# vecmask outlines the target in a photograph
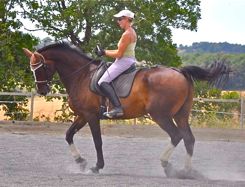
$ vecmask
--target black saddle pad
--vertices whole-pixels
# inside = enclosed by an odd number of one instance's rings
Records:
[[[140,69],[136,69],[135,66],[131,66],[131,67],[120,75],[114,80],[111,83],[114,88],[116,92],[119,97],[127,97],[130,93],[134,79],[136,74]],[[101,77],[110,65],[105,62],[101,62],[96,71],[93,75],[91,79],[90,88],[93,92],[102,96],[104,96],[99,87],[98,82]]]

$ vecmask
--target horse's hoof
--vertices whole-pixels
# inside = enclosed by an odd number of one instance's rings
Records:
[[[93,167],[89,169],[91,170],[90,171],[94,174],[99,174],[99,170],[98,167]]]
[[[207,179],[206,177],[201,174],[201,173],[196,170],[191,169],[191,168],[179,170],[175,169],[172,165],[173,164],[168,163],[168,164],[164,169],[166,176],[166,177],[170,178],[185,179],[194,179],[203,180]]]
[[[84,159],[80,157],[79,158],[75,160],[78,165],[79,163],[80,169],[82,172],[85,171],[87,165],[87,161]]]
[[[82,163],[87,160],[83,159],[85,158],[79,157],[76,159],[75,158],[76,163],[80,164],[81,163]]]
[[[84,173],[84,174],[91,175],[95,174],[99,174],[99,169],[97,167],[93,167],[91,168]]]
[[[178,173],[178,178],[183,179],[194,179],[203,180],[208,179],[198,171],[193,169],[182,169],[184,170],[180,170]]]
[[[87,161],[85,161],[79,164],[80,165],[80,169],[81,171],[85,171],[87,165]]]
[[[161,164],[163,168],[167,167],[169,163],[167,162],[169,161],[161,161]]]
[[[166,177],[171,178],[178,178],[178,171],[174,169],[174,168],[171,163],[168,163],[164,168],[165,173]]]

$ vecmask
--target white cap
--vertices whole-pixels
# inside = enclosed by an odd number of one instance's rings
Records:
[[[122,16],[128,17],[133,19],[134,17],[134,13],[129,10],[123,10],[118,13],[114,15],[114,17],[119,18],[120,17],[124,17]]]

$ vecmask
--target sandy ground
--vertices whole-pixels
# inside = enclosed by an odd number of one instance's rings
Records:
[[[4,132],[16,134],[61,134],[65,135],[66,131],[72,123],[61,123],[39,122],[18,122],[4,121],[0,121],[0,133]],[[117,124],[116,125],[117,121],[115,121],[115,125],[105,124],[101,124],[102,135],[111,136],[129,137],[152,138],[159,138],[164,139],[169,138],[167,134],[157,125],[127,125]],[[195,137],[197,141],[207,141],[211,140],[222,141],[234,141],[245,142],[245,129],[227,129],[205,128],[192,128]],[[91,135],[88,125],[78,132],[78,134]]]
[[[157,126],[125,125],[121,124],[113,125],[102,125],[102,136],[104,144],[105,168],[97,175],[85,174],[80,171],[69,152],[67,144],[64,139],[66,130],[69,128],[70,124],[58,123],[60,124],[37,122],[33,123],[29,122],[24,122],[12,123],[0,120],[0,186],[50,186],[54,187],[67,186],[141,186],[220,186],[245,186],[245,129],[200,129],[194,128],[193,132],[197,140],[193,160],[193,164],[197,172],[205,176],[205,179],[197,178],[193,180],[173,179],[166,177],[162,167],[161,169],[159,158],[162,150],[168,144],[169,140],[168,135]],[[94,165],[96,161],[95,152],[93,143],[89,128],[86,125],[75,137],[75,142],[82,154],[88,161],[90,167]],[[171,161],[176,168],[181,168],[183,164],[185,152],[183,143],[180,143],[172,156]]]
[[[17,123],[12,123],[1,120],[0,125],[0,186],[50,186],[54,187],[67,186],[123,186],[144,186],[202,186],[204,187],[209,186],[216,187],[245,186],[245,130],[221,129],[193,129],[196,140],[195,152],[193,158],[193,165],[197,172],[205,176],[205,179],[198,178],[191,180],[175,179],[167,178],[160,164],[159,158],[163,149],[169,142],[168,136],[157,126],[142,126],[138,125],[134,126],[124,125],[102,125],[104,155],[105,157],[105,168],[97,175],[85,174],[81,172],[75,163],[68,149],[67,144],[64,139],[66,131],[70,124],[34,123],[21,122]],[[75,143],[83,156],[88,160],[88,168],[94,165],[96,161],[96,156],[89,128],[85,126],[75,137]],[[171,159],[171,163],[177,168],[181,168],[183,165],[185,153],[183,142],[182,141],[175,151]]]

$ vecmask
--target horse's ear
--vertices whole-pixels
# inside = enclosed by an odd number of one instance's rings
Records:
[[[23,50],[26,56],[30,58],[33,54],[31,51],[25,48],[23,48]]]

